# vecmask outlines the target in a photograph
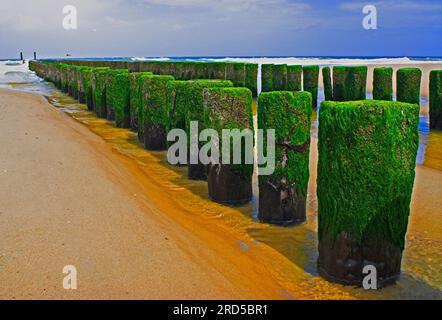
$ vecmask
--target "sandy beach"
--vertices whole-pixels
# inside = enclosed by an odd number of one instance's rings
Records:
[[[0,299],[100,299],[104,298],[181,299],[259,299],[282,298],[278,285],[265,269],[254,262],[253,254],[242,250],[235,237],[225,230],[212,233],[210,224],[204,229],[188,220],[185,225],[172,219],[170,213],[177,210],[172,199],[164,202],[169,196],[151,180],[139,178],[143,173],[127,159],[121,156],[87,128],[52,106],[42,96],[0,89],[0,217]],[[64,265],[75,265],[78,272],[78,290],[65,290],[62,286]]]

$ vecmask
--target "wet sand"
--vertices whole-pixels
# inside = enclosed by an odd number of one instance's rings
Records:
[[[235,209],[219,205],[208,199],[206,183],[186,180],[186,167],[176,167],[167,165],[164,152],[146,152],[137,141],[136,134],[124,129],[115,128],[112,123],[97,118],[82,105],[56,91],[50,98],[50,102],[79,121],[73,121],[36,96],[25,96],[34,103],[38,100],[45,115],[40,124],[40,131],[59,118],[56,133],[48,134],[53,139],[57,137],[58,145],[53,147],[54,154],[43,159],[38,164],[50,172],[57,166],[52,161],[63,149],[64,162],[73,166],[69,146],[78,145],[75,175],[76,179],[86,179],[87,183],[73,183],[73,168],[69,167],[69,182],[61,181],[57,189],[25,191],[25,187],[19,194],[43,194],[52,196],[62,214],[56,210],[49,214],[45,214],[47,203],[34,203],[33,196],[26,200],[27,205],[33,205],[26,215],[17,207],[15,216],[24,216],[20,219],[10,216],[9,228],[4,225],[0,214],[0,243],[6,243],[3,239],[10,238],[2,252],[10,252],[8,272],[0,271],[0,280],[10,285],[0,292],[0,297],[23,294],[17,283],[27,283],[36,297],[105,297],[178,298],[197,297],[220,298],[357,299],[442,298],[442,255],[441,251],[442,243],[442,171],[437,170],[441,140],[431,138],[426,152],[432,166],[418,165],[407,243],[403,261],[403,274],[397,285],[378,291],[367,291],[329,283],[319,277],[316,271],[317,245],[316,177],[317,141],[313,132],[310,168],[307,223],[289,228],[283,228],[259,223],[256,219],[256,202]],[[61,270],[64,264],[77,264],[89,275],[81,291],[66,293],[61,287]],[[34,275],[29,261],[37,260],[37,250],[44,250],[45,258],[52,261],[41,266],[40,272]],[[26,148],[6,139],[19,155],[11,163],[30,156]],[[69,216],[79,216],[74,236],[71,223]],[[48,290],[47,283],[58,287],[48,296],[43,295],[43,289]],[[65,253],[66,239],[73,240],[69,253]],[[0,95],[0,102],[10,95],[24,99],[22,94]],[[49,228],[41,219],[54,216]],[[160,266],[160,271],[151,270],[153,261]],[[24,269],[23,273],[14,275],[17,265]],[[41,274],[53,277],[50,281],[41,279]],[[34,228],[43,228],[38,238]],[[18,188],[1,185],[0,190]],[[29,111],[20,114],[20,119],[26,118]],[[4,265],[5,258],[0,258],[0,268]],[[33,126],[32,117],[25,126]],[[110,258],[112,266],[103,266]],[[19,180],[27,180],[24,172]],[[112,275],[103,275],[102,268]],[[20,123],[12,118],[7,122]],[[0,119],[5,117],[1,108]],[[36,283],[39,290],[29,284]],[[19,130],[11,124],[10,129]],[[27,173],[33,170],[26,166]],[[18,130],[13,136],[20,136]]]
[[[281,298],[280,289],[265,268],[255,264],[252,254],[243,251],[237,243],[238,239],[228,232],[211,234],[210,229],[189,231],[192,225],[184,226],[172,219],[170,213],[174,212],[174,200],[150,179],[137,179],[142,173],[135,165],[108,146],[100,137],[52,106],[42,96],[0,89],[0,299],[105,298],[186,299],[220,299]],[[66,290],[62,288],[63,270],[64,265],[75,265],[78,272],[78,290]],[[156,202],[163,202],[163,206],[157,206]]]

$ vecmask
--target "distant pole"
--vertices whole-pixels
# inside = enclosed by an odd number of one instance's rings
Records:
[[[37,55],[35,51],[34,52],[34,60],[37,60]]]

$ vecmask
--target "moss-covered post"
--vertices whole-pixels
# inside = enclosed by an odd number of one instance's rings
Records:
[[[323,82],[324,88],[323,86],[324,92],[325,100],[333,100],[333,92],[331,76],[331,72],[330,67],[323,67],[322,70]]]
[[[135,61],[131,62],[128,62],[127,67],[130,73],[140,72],[140,65],[141,65],[139,61]]]
[[[148,150],[167,150],[167,131],[169,120],[170,106],[168,103],[168,97],[167,82],[175,80],[173,76],[156,76],[142,76],[143,86],[143,109],[144,143],[144,147]]]
[[[374,68],[373,75],[373,100],[381,100],[392,101],[393,97],[393,84],[392,80],[393,74],[393,68],[385,67],[378,68]]]
[[[397,97],[397,101],[411,103],[420,104],[420,95],[421,79],[422,73],[419,68],[402,68],[397,70],[397,92],[396,90]]]
[[[290,91],[301,91],[302,89],[302,66],[300,65],[288,65],[287,68],[287,90]]]
[[[113,100],[114,94],[113,96],[114,88],[114,81],[115,77],[119,74],[125,73],[127,74],[130,72],[127,70],[122,70],[116,69],[114,70],[109,70],[107,75],[106,90],[106,98],[107,120],[111,121],[115,120],[115,105]]]
[[[258,64],[250,63],[246,63],[245,66],[245,87],[246,87],[250,90],[251,90],[254,97],[257,97],[257,87],[258,81],[257,83],[258,73]]]
[[[101,118],[106,118],[107,116],[106,90],[107,86],[107,77],[109,69],[106,67],[102,68],[94,68],[93,72],[92,83],[93,95],[94,103],[93,101],[94,106],[94,110],[97,116]]]
[[[142,106],[142,93],[141,89],[142,85],[141,77],[147,75],[154,75],[149,72],[134,72],[130,74],[130,128],[135,132],[139,132],[139,116],[140,110]]]
[[[130,128],[130,73],[122,73],[116,75],[113,82],[112,91],[112,99],[115,110],[115,123],[116,127],[123,128]]]
[[[193,79],[208,79],[207,64],[208,63],[202,62],[194,62],[194,71],[195,71]]]
[[[430,73],[430,94],[429,92],[430,98],[430,128],[433,129],[442,130],[442,70],[432,70]]]
[[[60,81],[61,85],[61,89],[64,93],[68,93],[68,74],[69,66],[66,64],[62,64],[60,67],[60,74],[61,78]]]
[[[273,69],[274,65],[272,64],[262,64],[261,69],[261,78],[262,88],[262,92],[269,92],[274,91],[273,76]]]
[[[283,91],[287,90],[287,65],[283,64],[275,64],[273,67],[273,90],[276,91]]]
[[[346,89],[346,100],[348,101],[365,100],[366,98],[367,75],[368,69],[366,66],[351,66],[346,68],[347,72],[346,85],[345,83]]]
[[[346,66],[334,66],[333,69],[333,100],[336,101],[345,101],[346,97],[345,88],[346,70]]]
[[[194,79],[195,73],[195,66],[194,62],[190,62],[190,61],[188,62],[182,62],[183,67],[184,71],[182,79],[179,80],[190,80]]]
[[[212,87],[233,87],[233,83],[228,80],[198,80],[196,81],[185,81],[187,82],[174,85],[175,94],[174,111],[170,118],[173,119],[175,125],[185,130],[189,139],[190,139],[190,121],[197,121],[199,131],[206,129],[205,125],[204,110],[204,89]],[[206,165],[201,164],[198,159],[197,163],[188,163],[188,178],[192,180],[206,180],[207,178]],[[199,145],[198,151],[201,146]]]
[[[174,65],[174,73],[173,75],[175,79],[180,80],[184,80],[184,66],[183,62],[175,62]]]
[[[231,80],[233,83],[235,87],[244,87],[246,78],[245,80],[246,73],[245,64],[243,63],[226,63],[226,80]]]
[[[223,144],[223,129],[239,129],[245,135],[240,139],[229,139],[230,149],[229,153],[223,155],[230,158],[230,165],[220,159],[218,164],[213,163],[209,165],[208,172],[208,181],[209,197],[216,202],[227,204],[236,205],[250,202],[252,195],[253,151],[253,131],[252,108],[252,94],[250,90],[246,88],[209,88],[204,90],[204,108],[205,122],[207,127],[216,130],[220,139],[220,150],[225,150],[219,154],[222,155],[228,147]],[[234,154],[235,146],[241,147],[241,164],[234,163]],[[251,160],[249,165],[245,160]],[[250,129],[245,131],[242,129]]]
[[[79,76],[79,66],[76,65],[72,67],[71,72],[70,82],[71,86],[71,92],[70,96],[75,99],[78,99],[79,87],[78,74]]]
[[[86,104],[88,108],[88,110],[93,110],[93,100],[92,79],[92,69],[90,68],[85,68],[81,71],[82,73],[82,81],[83,89],[84,101]]]
[[[321,104],[319,119],[318,148],[319,153],[317,182],[318,214],[319,259],[318,263],[319,273],[328,280],[349,285],[361,286],[364,276],[363,269],[367,264],[376,267],[378,288],[393,282],[400,273],[402,253],[404,246],[415,174],[416,158],[419,140],[418,132],[419,114],[419,105],[413,104],[373,100],[364,101],[342,102],[325,101]]]
[[[86,67],[80,66],[76,68],[75,73],[75,80],[77,83],[77,91],[75,97],[80,103],[84,103],[86,102],[85,93],[85,89],[83,81],[83,71],[88,69],[88,67]]]
[[[76,91],[76,83],[74,77],[75,72],[75,67],[71,65],[68,65],[66,74],[67,76],[67,94],[73,98]]]
[[[189,87],[193,81],[175,80],[167,82],[167,89],[168,93],[167,95],[168,101],[166,102],[170,105],[169,118],[169,125],[167,129],[169,131],[172,129],[179,129],[186,130],[186,119],[188,111],[187,110],[189,107],[189,102],[186,98],[188,91]]]
[[[365,66],[334,66],[333,69],[333,100],[338,101],[351,101],[362,100],[366,99],[366,88],[367,72],[368,68]]]
[[[268,223],[286,225],[306,221],[306,209],[307,191],[309,176],[309,152],[312,105],[310,92],[293,92],[283,91],[276,92],[262,93],[259,98],[258,108],[258,128],[263,130],[263,142],[266,142],[267,129],[275,129],[275,171],[270,175],[259,175],[259,220]],[[263,143],[264,150],[259,150],[257,154],[262,154],[267,158],[266,143]]]
[[[207,64],[207,70],[208,74],[207,74],[209,79],[225,80],[226,78],[226,63],[222,62],[212,62]]]
[[[311,93],[312,97],[312,108],[316,110],[317,106],[318,91],[319,71],[319,66],[304,66],[303,69],[303,91],[306,91]]]

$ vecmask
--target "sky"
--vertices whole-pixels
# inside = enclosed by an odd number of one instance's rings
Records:
[[[36,50],[39,57],[63,57],[68,53],[74,57],[219,56],[442,56],[442,0],[382,0],[378,1],[322,0],[317,1],[299,0],[37,0],[0,0],[0,58],[16,58],[22,50],[27,58]],[[377,8],[377,30],[364,30],[362,22],[365,15],[362,10],[367,3]],[[67,30],[63,28],[63,8],[67,5],[73,5],[77,10],[77,30]]]

